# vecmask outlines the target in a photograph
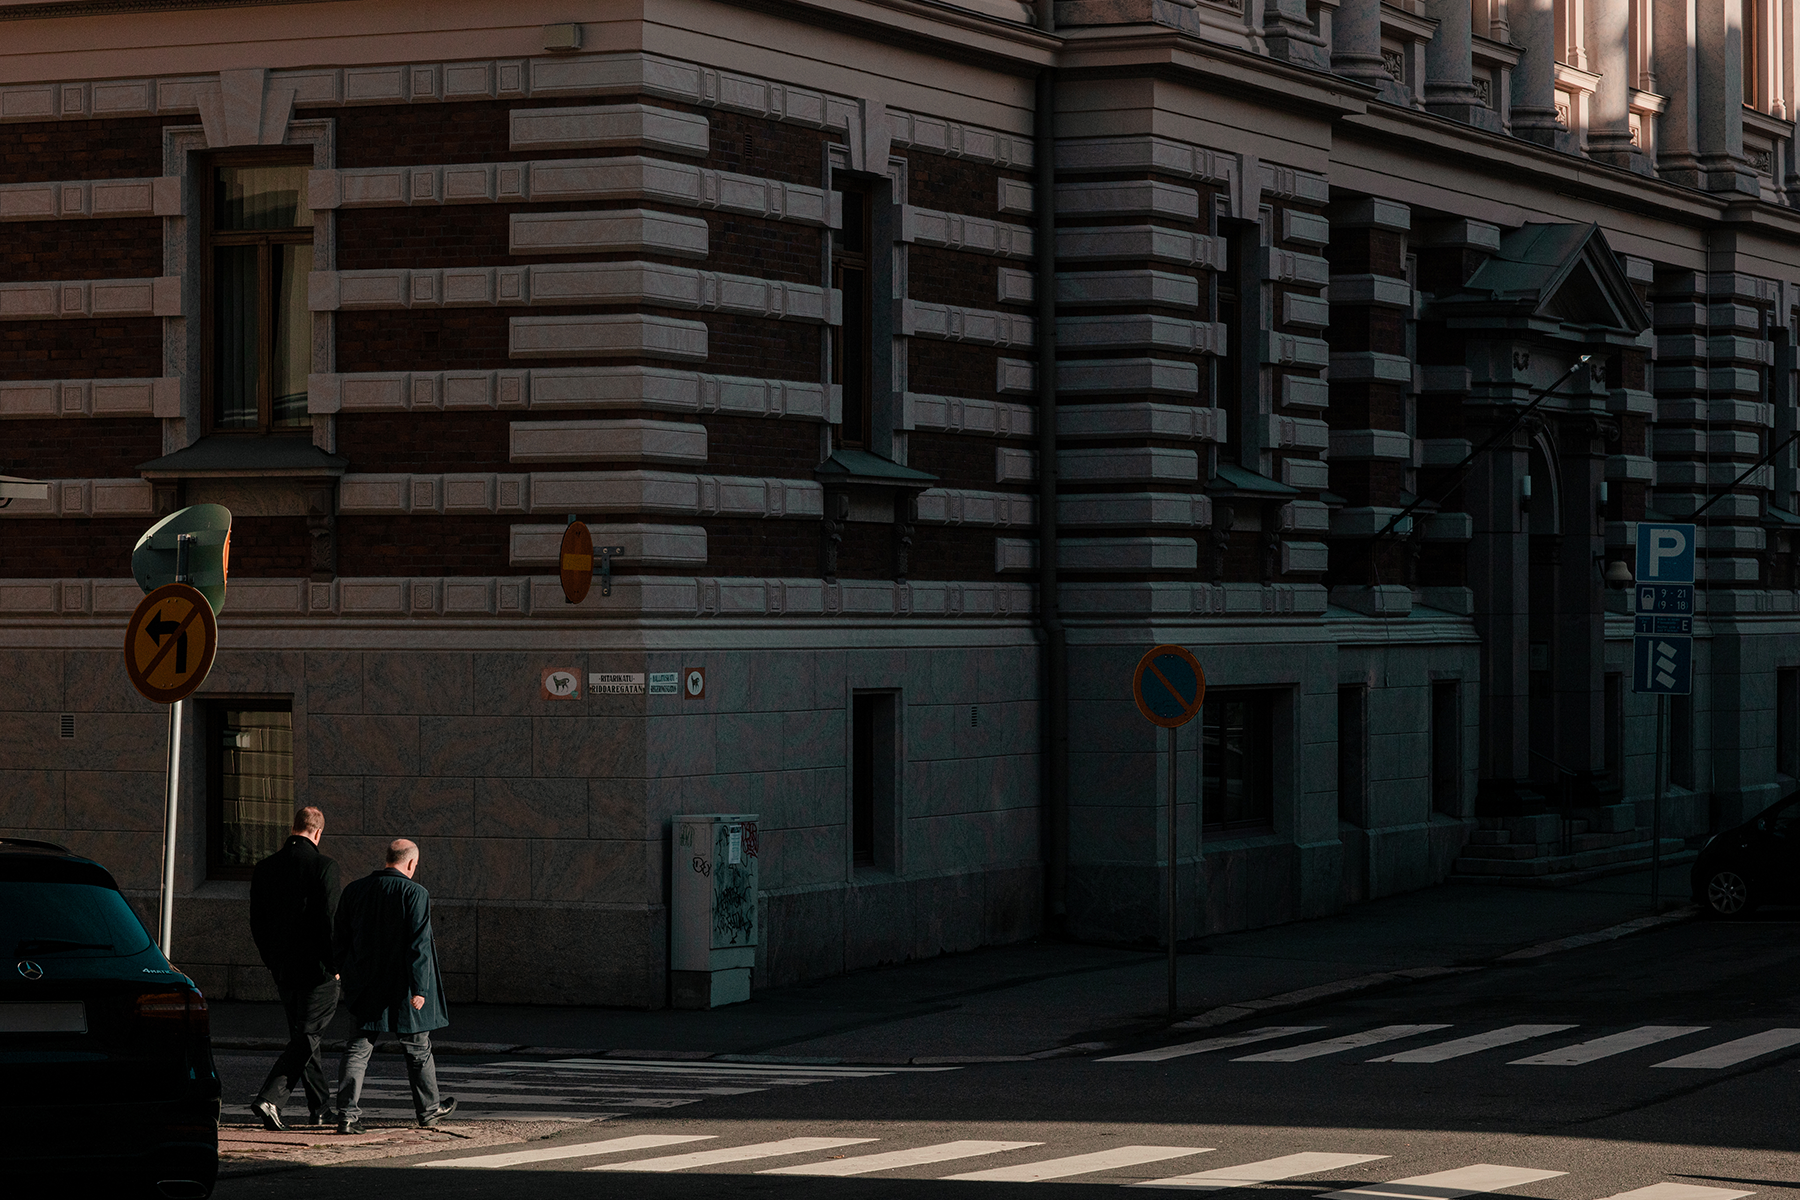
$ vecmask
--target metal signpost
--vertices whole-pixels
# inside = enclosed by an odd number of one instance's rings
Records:
[[[1657,695],[1655,778],[1652,829],[1651,911],[1660,912],[1660,888],[1666,695],[1691,695],[1695,598],[1695,525],[1641,522],[1637,534],[1637,581],[1633,589],[1634,638],[1633,692]]]
[[[1169,730],[1167,809],[1167,856],[1166,887],[1168,1012],[1173,1016],[1177,1008],[1177,918],[1176,825],[1177,776],[1176,731],[1200,713],[1206,687],[1205,674],[1198,661],[1183,646],[1163,645],[1151,649],[1138,663],[1132,682],[1132,694],[1142,715],[1153,724]],[[1199,855],[1201,781],[1197,781],[1196,820],[1197,850],[1197,870],[1203,873],[1204,865]]]
[[[150,701],[169,705],[169,730],[165,801],[165,831],[159,905],[159,944],[165,957],[171,956],[183,702],[205,682],[216,655],[218,640],[217,613],[223,606],[227,583],[231,513],[220,505],[201,505],[181,510],[157,523],[141,537],[132,554],[133,575],[146,593],[125,629],[124,662],[133,686]]]

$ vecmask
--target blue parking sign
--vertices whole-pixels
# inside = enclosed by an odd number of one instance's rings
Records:
[[[1639,635],[1634,638],[1633,693],[1686,695],[1691,693],[1692,675],[1692,637],[1675,635]]]
[[[1695,553],[1696,525],[1686,524],[1639,522],[1637,528],[1637,555],[1636,576],[1639,584],[1692,584],[1695,578]]]

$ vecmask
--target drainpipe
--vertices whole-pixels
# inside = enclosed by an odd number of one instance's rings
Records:
[[[1054,155],[1056,89],[1054,67],[1046,67],[1037,75],[1034,120],[1034,172],[1036,291],[1038,466],[1038,604],[1044,651],[1044,702],[1040,772],[1045,870],[1045,921],[1047,930],[1060,933],[1065,928],[1069,839],[1068,768],[1068,675],[1066,635],[1060,613],[1058,588],[1056,302]],[[1038,29],[1054,33],[1054,0],[1038,0]]]

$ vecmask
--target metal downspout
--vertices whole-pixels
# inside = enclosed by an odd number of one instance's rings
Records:
[[[1038,605],[1044,652],[1044,705],[1040,775],[1044,841],[1046,929],[1061,933],[1066,926],[1069,838],[1068,765],[1068,672],[1066,636],[1060,613],[1058,582],[1055,190],[1055,69],[1047,66],[1037,76],[1034,120],[1035,296],[1038,461]],[[1054,32],[1053,0],[1038,0],[1038,29]]]

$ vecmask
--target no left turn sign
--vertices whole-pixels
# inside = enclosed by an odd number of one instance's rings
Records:
[[[218,634],[213,608],[201,591],[185,583],[171,583],[153,590],[141,601],[127,626],[124,649],[126,670],[136,690],[155,703],[177,703],[199,688],[208,675],[217,650]]]

